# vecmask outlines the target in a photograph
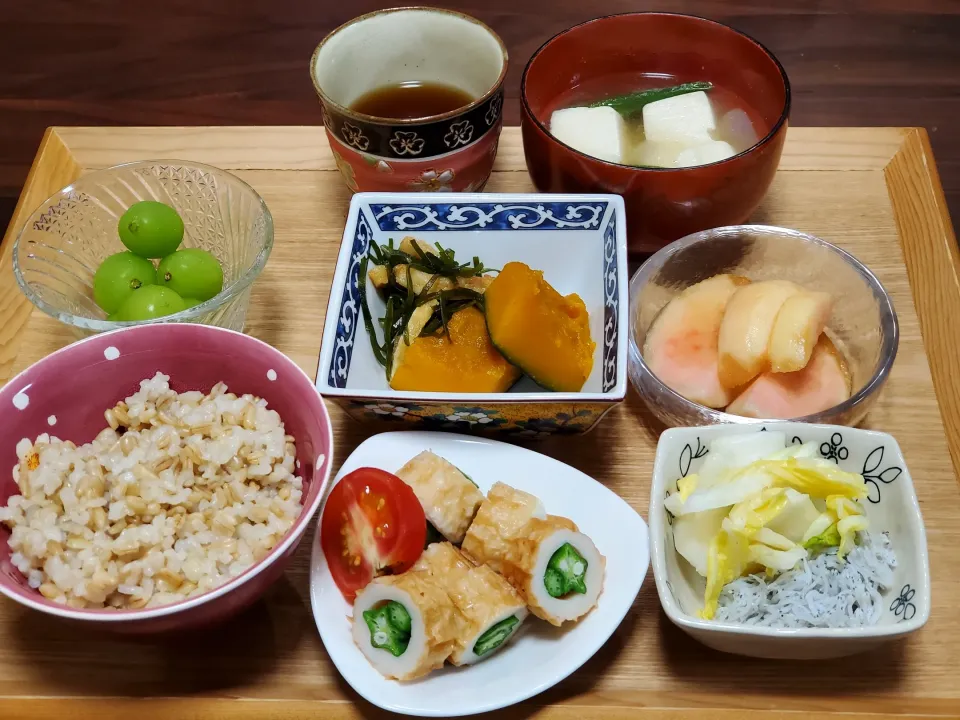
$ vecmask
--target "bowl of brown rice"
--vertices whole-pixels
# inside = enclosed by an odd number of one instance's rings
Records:
[[[332,458],[332,430],[325,406],[308,375],[278,350],[250,336],[216,327],[188,324],[134,326],[88,338],[50,355],[8,382],[0,394],[0,593],[28,607],[66,619],[102,623],[122,632],[154,632],[201,625],[227,618],[255,601],[281,576],[328,488]]]

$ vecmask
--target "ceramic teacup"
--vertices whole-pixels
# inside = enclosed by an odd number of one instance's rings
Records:
[[[502,124],[503,84],[507,69],[507,52],[500,38],[488,26],[466,15],[437,8],[393,8],[361,16],[333,31],[318,46],[311,61],[311,75],[322,105],[327,136],[338,168],[347,186],[353,191],[479,191],[486,183],[493,165]],[[448,112],[409,119],[378,117],[350,109],[363,95],[384,87],[410,82],[437,83],[463,90],[473,101]]]

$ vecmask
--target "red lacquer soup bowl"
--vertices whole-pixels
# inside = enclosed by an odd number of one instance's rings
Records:
[[[537,188],[545,192],[610,192],[625,196],[630,246],[634,252],[653,252],[676,239],[710,227],[741,224],[756,210],[776,173],[785,137],[790,106],[790,90],[787,75],[777,59],[757,41],[720,23],[698,17],[664,13],[630,13],[599,18],[566,30],[545,43],[527,63],[521,85],[523,142],[527,166]],[[741,101],[760,139],[755,145],[729,159],[706,165],[673,169],[631,167],[592,158],[555,139],[548,130],[553,110],[635,90],[694,81],[710,81],[716,89]]]
[[[32,587],[11,561],[10,529],[0,524],[0,591],[10,599],[44,613],[121,632],[148,633],[191,628],[227,618],[254,602],[280,577],[322,499],[330,477],[333,442],[330,422],[323,401],[309,377],[291,360],[268,344],[234,331],[195,324],[163,324],[132,327],[87,338],[50,355],[8,382],[0,392],[0,505],[6,506],[11,495],[21,493],[10,470],[18,463],[17,442],[46,433],[79,444],[89,442],[107,425],[103,412],[138,389],[140,381],[159,372],[169,376],[171,389],[208,391],[220,381],[235,395],[251,394],[264,399],[279,414],[287,433],[295,438],[297,474],[303,481],[302,509],[298,518],[272,551],[240,575],[206,593],[173,604],[139,609],[77,609],[48,599]]]

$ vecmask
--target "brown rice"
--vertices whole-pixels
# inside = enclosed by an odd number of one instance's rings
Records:
[[[296,447],[279,416],[262,399],[247,395],[236,397],[221,382],[206,395],[197,391],[178,393],[170,389],[167,376],[159,373],[140,382],[140,390],[104,413],[107,426],[91,443],[80,446],[43,433],[33,443],[26,437],[17,444],[19,462],[12,472],[22,494],[11,496],[6,507],[0,507],[0,520],[10,528],[11,561],[44,597],[73,607],[129,609],[164,605],[210,591],[243,572],[271,551],[301,514],[302,479],[295,475]]]

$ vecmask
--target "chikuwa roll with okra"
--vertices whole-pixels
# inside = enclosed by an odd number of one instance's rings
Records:
[[[456,665],[467,665],[486,659],[503,647],[514,637],[528,614],[524,600],[506,580],[488,567],[474,564],[449,543],[433,543],[425,550],[413,569],[429,572],[447,592],[465,619],[464,630],[457,640],[457,646],[449,659]]]
[[[424,451],[410,460],[397,472],[397,476],[413,489],[423,508],[427,519],[443,537],[455,544],[460,544],[483,499],[483,495],[472,480],[455,466],[443,458],[429,451]]]
[[[589,537],[579,532],[577,526],[567,518],[546,515],[537,497],[498,482],[492,487],[465,536],[462,547],[465,554],[479,563],[485,564],[506,578],[524,598],[530,611],[535,615],[556,626],[579,619],[596,606],[603,585],[605,560]]]
[[[354,602],[352,633],[354,642],[372,665],[385,677],[411,681],[441,667],[457,647],[457,639],[463,635],[465,620],[448,594],[428,573],[412,570],[400,575],[378,577],[359,592]]]

